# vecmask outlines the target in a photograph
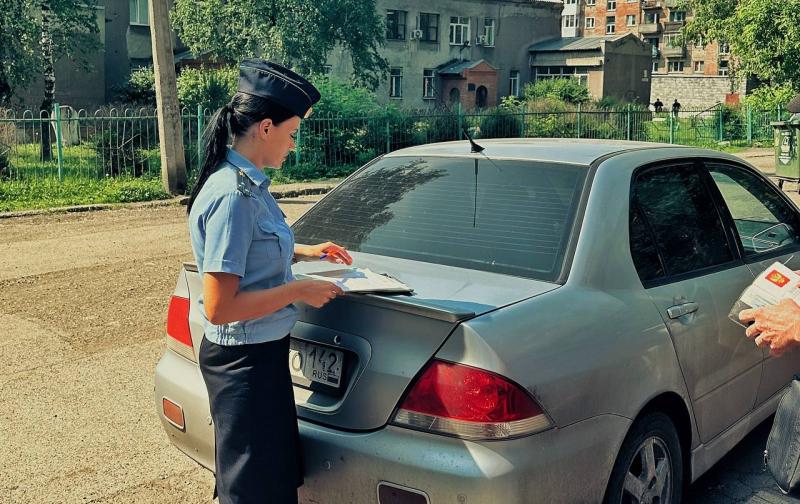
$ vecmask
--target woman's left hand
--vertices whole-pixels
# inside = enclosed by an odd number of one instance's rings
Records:
[[[353,261],[352,258],[344,248],[332,242],[326,242],[324,243],[308,247],[302,252],[311,260],[325,260],[332,263],[351,265]]]

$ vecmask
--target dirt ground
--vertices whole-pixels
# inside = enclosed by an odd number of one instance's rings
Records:
[[[184,206],[174,206],[46,215],[0,219],[0,503],[211,503],[212,476],[170,445],[156,415],[153,394],[153,370],[165,347],[164,328],[167,302],[175,284],[181,261],[191,260]],[[763,426],[690,489],[689,502],[789,502],[771,491],[771,481],[759,470],[760,457],[767,431]],[[319,195],[280,201],[291,222],[295,220]]]

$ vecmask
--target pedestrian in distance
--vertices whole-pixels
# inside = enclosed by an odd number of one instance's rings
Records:
[[[663,110],[664,105],[660,98],[657,98],[657,99],[653,104],[656,113],[661,113]]]
[[[681,107],[682,107],[677,98],[676,98],[673,104],[672,105],[672,113],[675,118],[677,118],[679,114]]]

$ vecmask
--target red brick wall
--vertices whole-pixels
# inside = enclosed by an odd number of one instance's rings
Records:
[[[628,2],[625,0],[617,0],[615,10],[609,11],[607,7],[607,0],[596,0],[596,5],[592,6],[588,5],[584,5],[584,11],[580,21],[580,29],[579,34],[586,36],[602,36],[606,35],[606,16],[615,16],[615,34],[623,34],[632,31],[637,32],[638,25],[641,21],[641,10],[639,1],[633,2]],[[585,18],[595,17],[595,29],[589,29],[585,28]],[[626,19],[628,15],[634,15],[636,18],[636,26],[632,27],[628,27],[626,23]]]

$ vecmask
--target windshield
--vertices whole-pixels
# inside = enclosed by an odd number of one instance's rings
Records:
[[[523,161],[429,157],[393,157],[383,159],[367,167],[346,181],[306,213],[293,227],[297,243],[313,244],[329,240],[356,251],[551,281],[558,278],[587,170],[584,166]]]

